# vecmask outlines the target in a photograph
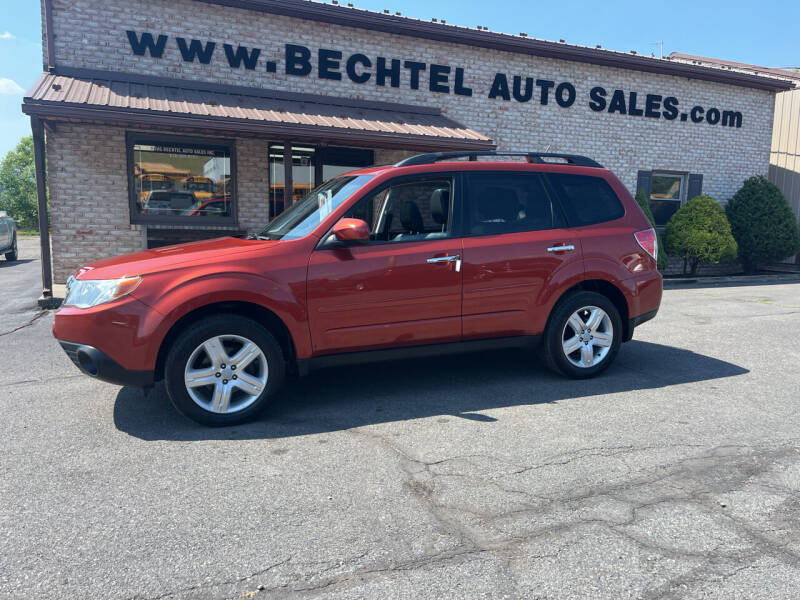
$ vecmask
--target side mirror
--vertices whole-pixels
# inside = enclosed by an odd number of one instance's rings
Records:
[[[343,218],[334,225],[333,229],[333,233],[336,239],[341,242],[358,243],[365,243],[369,241],[369,228],[366,222],[360,219],[348,218]]]

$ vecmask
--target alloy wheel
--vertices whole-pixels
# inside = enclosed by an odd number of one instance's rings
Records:
[[[206,340],[194,350],[187,361],[184,373],[184,384],[189,395],[196,404],[207,411],[223,414],[231,414],[245,409],[254,403],[265,390],[269,374],[266,356],[256,343],[244,337],[236,335],[219,335]]]
[[[566,357],[572,365],[581,368],[591,368],[602,362],[608,354],[613,342],[614,332],[612,322],[608,314],[602,309],[596,306],[586,306],[575,311],[569,318],[565,324],[562,333],[562,349]]]

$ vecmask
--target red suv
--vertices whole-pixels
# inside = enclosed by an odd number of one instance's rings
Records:
[[[657,237],[637,204],[615,175],[592,160],[581,156],[528,153],[447,153],[417,155],[397,164],[355,171],[329,180],[271,222],[260,234],[247,239],[225,238],[153,249],[89,264],[69,278],[67,298],[55,317],[53,333],[82,372],[116,384],[149,387],[162,378],[177,410],[206,425],[231,425],[254,417],[279,390],[287,374],[305,374],[315,368],[377,359],[511,346],[539,349],[550,367],[569,377],[584,378],[598,374],[612,363],[622,342],[630,340],[635,327],[655,316],[662,296],[662,279],[656,268]],[[527,161],[476,161],[478,155],[521,156]]]

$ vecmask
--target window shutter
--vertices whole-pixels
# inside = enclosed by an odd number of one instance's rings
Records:
[[[693,198],[702,194],[702,188],[703,174],[690,174],[688,178],[687,195],[687,201],[693,199]]]
[[[652,171],[639,170],[637,174],[637,182],[636,193],[640,189],[644,191],[646,199],[650,198],[652,183]]]

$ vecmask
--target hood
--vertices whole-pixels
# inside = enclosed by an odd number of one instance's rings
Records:
[[[90,263],[78,270],[75,276],[79,279],[111,279],[139,275],[167,270],[192,263],[204,263],[217,262],[232,255],[255,250],[263,250],[277,241],[251,240],[229,237],[213,239],[161,247],[104,259]]]

